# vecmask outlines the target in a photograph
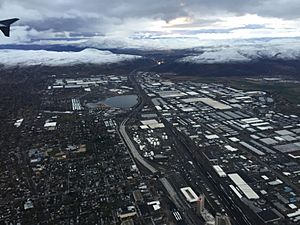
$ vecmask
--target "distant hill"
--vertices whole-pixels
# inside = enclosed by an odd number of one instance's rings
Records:
[[[103,51],[109,51],[114,54],[119,55],[126,55],[126,57],[135,56],[143,56],[137,60],[131,61],[124,61],[116,65],[116,64],[101,66],[93,65],[89,65],[91,60],[83,65],[77,65],[63,66],[70,68],[104,68],[112,71],[115,66],[117,70],[122,67],[122,71],[130,71],[137,69],[162,73],[174,73],[179,75],[202,76],[256,76],[265,75],[267,76],[282,75],[294,76],[300,79],[300,56],[296,50],[294,52],[288,51],[279,52],[275,50],[271,52],[267,51],[259,51],[251,49],[241,51],[237,49],[216,50],[207,51],[199,49],[171,50],[146,50],[138,49],[98,48],[93,52],[90,48],[88,51],[84,48],[75,46],[55,45],[46,46],[42,45],[0,45],[0,49],[34,50],[35,51],[44,50],[54,52],[70,52],[97,53],[96,50]],[[44,65],[36,65],[41,68]],[[82,63],[78,59],[78,64]],[[3,59],[0,63],[3,65]]]
[[[181,63],[174,61],[165,63],[161,65],[152,68],[153,71],[161,73],[165,73],[170,72],[175,73],[181,75],[206,76],[242,76],[279,75],[285,75],[298,77],[300,80],[300,60],[277,60],[262,59],[252,62],[228,63],[203,64],[185,63]]]

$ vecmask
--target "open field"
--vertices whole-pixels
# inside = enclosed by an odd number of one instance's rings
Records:
[[[278,94],[290,101],[291,103],[300,104],[300,84],[298,83],[286,83],[272,82],[262,81],[242,80],[227,80],[227,82],[225,82],[231,86],[245,90],[258,90],[267,91],[273,93]]]
[[[170,79],[175,82],[178,82],[186,80],[194,81],[198,81],[206,83],[223,83],[238,89],[247,90],[260,90],[269,92],[275,94],[279,95],[294,104],[300,104],[300,83],[296,81],[294,82],[291,81],[287,82],[272,81],[268,81],[261,79],[250,79],[234,77],[205,77],[185,76],[181,76],[167,75],[163,76]]]

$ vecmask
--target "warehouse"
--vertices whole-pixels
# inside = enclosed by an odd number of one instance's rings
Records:
[[[259,197],[254,191],[237,173],[232,173],[234,174],[228,174],[229,178],[233,181],[238,188],[238,189],[242,191],[245,196],[249,199],[259,199]]]
[[[194,202],[198,201],[199,197],[198,196],[193,190],[193,189],[189,187],[185,187],[180,189],[183,194],[186,198],[187,201],[191,203]]]

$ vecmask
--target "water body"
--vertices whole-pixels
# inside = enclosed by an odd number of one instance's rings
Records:
[[[136,95],[119,95],[121,96],[116,96],[108,98],[102,101],[95,103],[88,103],[87,106],[93,108],[98,106],[96,105],[103,104],[111,107],[120,108],[128,108],[132,107],[136,104],[138,103],[138,96]]]

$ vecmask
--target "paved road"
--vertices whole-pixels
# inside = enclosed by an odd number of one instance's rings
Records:
[[[159,172],[155,168],[146,161],[145,160],[139,153],[135,146],[132,142],[126,131],[126,129],[125,125],[129,118],[126,118],[121,124],[119,129],[120,133],[123,138],[124,141],[130,150],[132,155],[134,158],[135,159],[146,168],[153,173]]]
[[[141,102],[133,110],[127,118],[123,120],[119,128],[119,132],[124,141],[131,153],[134,159],[138,161],[141,165],[148,169],[152,173],[154,174],[160,171],[146,161],[140,154],[131,140],[126,131],[126,124],[131,117],[133,115],[137,113],[142,109],[143,105],[143,98],[140,87],[136,81],[134,76],[135,70],[130,75],[130,79],[133,84],[139,93],[138,93]],[[187,202],[186,202],[179,197],[178,192],[173,187],[169,181],[165,177],[159,179],[162,184],[168,193],[172,201],[181,212],[187,224],[194,225],[202,225],[203,221],[195,215],[195,213],[190,210],[190,207]]]

